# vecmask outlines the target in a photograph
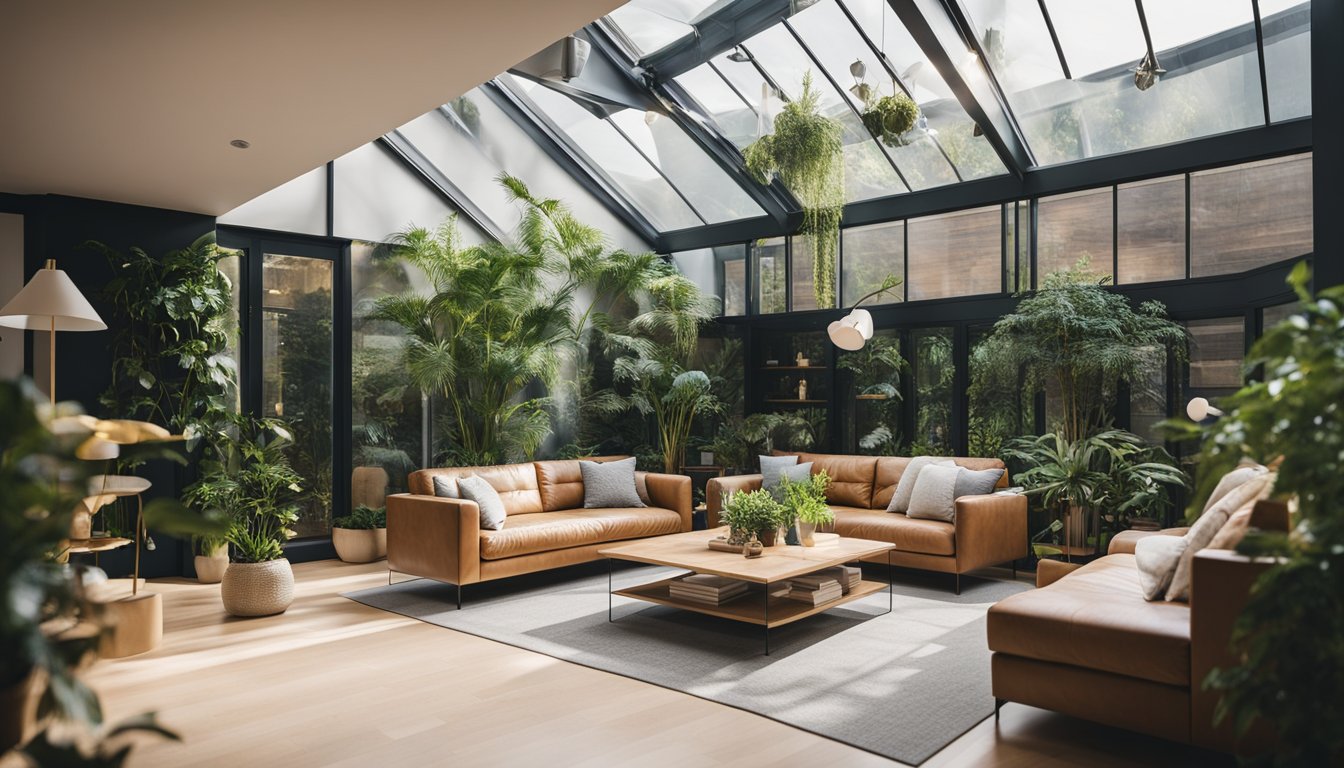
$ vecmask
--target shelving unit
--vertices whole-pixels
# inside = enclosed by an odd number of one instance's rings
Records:
[[[748,391],[747,413],[765,413],[776,412],[803,415],[819,434],[819,439],[809,449],[824,450],[829,447],[829,435],[832,431],[832,417],[834,409],[835,351],[822,331],[798,331],[759,337],[753,340],[749,363],[754,379]],[[806,364],[798,364],[800,355]]]

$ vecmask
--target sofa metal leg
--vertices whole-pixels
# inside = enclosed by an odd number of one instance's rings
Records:
[[[960,573],[954,575],[954,590],[955,594],[959,596],[961,594],[960,583]]]
[[[1012,578],[1015,582],[1017,579],[1018,571],[1016,563],[1016,560],[1013,560],[1011,565],[1012,571]]]
[[[1006,699],[995,697],[995,703],[994,714],[996,723],[999,722],[1001,709],[1006,702]]]

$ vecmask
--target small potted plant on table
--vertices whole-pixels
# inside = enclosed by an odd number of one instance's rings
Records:
[[[197,553],[194,559],[194,566],[198,582],[205,584],[213,584],[220,583],[229,564],[228,543],[226,536],[218,535],[196,537],[195,542]]]
[[[766,490],[760,489],[755,491],[733,493],[725,503],[722,515],[723,520],[730,528],[729,543],[740,544],[745,543],[754,532],[764,546],[773,546],[784,512],[783,506]]]
[[[783,484],[783,504],[786,526],[797,525],[800,543],[804,546],[814,546],[815,542],[814,536],[817,526],[833,523],[834,514],[826,502],[825,493],[830,483],[830,479],[824,470],[811,476],[807,481],[793,482],[785,480]]]
[[[343,561],[349,563],[366,563],[375,561],[386,557],[387,547],[386,514],[385,507],[374,508],[364,505],[358,505],[350,514],[336,519],[333,526],[332,539],[338,557]]]

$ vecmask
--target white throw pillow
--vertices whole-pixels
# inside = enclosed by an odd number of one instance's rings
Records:
[[[1182,537],[1159,534],[1145,537],[1135,543],[1135,561],[1139,572],[1140,584],[1146,600],[1155,601],[1161,600],[1171,584],[1178,563],[1187,546],[1187,541]]]
[[[434,476],[432,480],[435,496],[443,498],[448,498],[457,499],[461,498],[458,488],[456,479],[452,477],[440,476]]]
[[[1272,490],[1276,474],[1267,472],[1257,474],[1227,493],[1207,511],[1203,513],[1184,536],[1187,546],[1181,554],[1165,596],[1168,601],[1185,601],[1189,599],[1194,554],[1209,545],[1234,512],[1268,496]]]
[[[501,498],[496,490],[484,479],[473,475],[458,478],[458,488],[461,493],[462,498],[473,501],[478,505],[480,513],[480,519],[479,528],[486,530],[499,530],[503,527],[506,517],[506,511]]]
[[[955,466],[955,462],[950,459],[924,456],[913,458],[906,467],[900,478],[887,508],[887,512],[896,512],[903,513],[907,512],[913,490],[919,474],[924,467],[932,465],[945,466]]]
[[[910,518],[930,519],[953,522],[955,517],[955,503],[957,482],[963,470],[951,462],[951,467],[940,464],[930,464],[922,468],[915,483],[910,498],[907,514]]]

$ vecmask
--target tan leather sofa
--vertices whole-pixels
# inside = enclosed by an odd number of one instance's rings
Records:
[[[955,523],[910,517],[885,511],[910,458],[799,453],[799,463],[812,462],[814,474],[824,469],[832,481],[826,497],[836,519],[831,530],[841,535],[895,543],[890,562],[895,565],[954,574],[956,592],[960,593],[960,574],[983,567],[1010,562],[1028,555],[1027,498],[1020,495],[965,496],[957,499]],[[706,496],[708,527],[718,527],[723,493],[760,489],[762,480],[761,474],[710,479]],[[999,459],[975,458],[953,458],[957,465],[975,470],[1006,467]],[[999,481],[999,487],[1008,487],[1007,472]],[[885,553],[873,560],[886,563]]]
[[[387,496],[387,548],[389,573],[409,574],[457,585],[457,602],[461,606],[461,586],[601,559],[597,551],[611,542],[691,531],[691,482],[689,477],[640,472],[635,474],[647,507],[585,509],[582,476],[578,460],[558,460],[498,466],[430,469],[413,472],[408,480],[409,493]],[[480,530],[479,509],[474,501],[435,497],[432,478],[474,475],[486,480],[500,494],[508,516],[500,531]]]
[[[1251,584],[1268,565],[1225,550],[1202,549],[1194,556],[1190,603],[1145,601],[1133,553],[1135,540],[1148,535],[1182,535],[1185,528],[1160,532],[1120,534],[1112,543],[1106,556],[1080,567],[1042,560],[1037,589],[1011,596],[991,607],[988,616],[988,643],[992,654],[992,687],[998,709],[1007,700],[1220,751],[1235,751],[1231,727],[1213,728],[1213,715],[1218,695],[1201,687],[1210,670],[1236,663],[1227,649],[1231,630],[1244,605]],[[1254,509],[1251,525],[1264,529],[1287,530],[1288,518],[1284,505],[1261,501]]]

